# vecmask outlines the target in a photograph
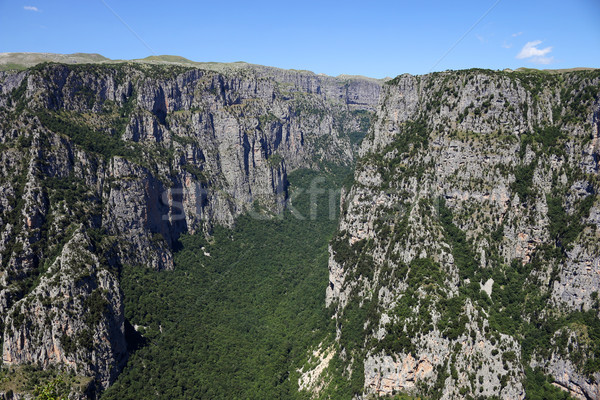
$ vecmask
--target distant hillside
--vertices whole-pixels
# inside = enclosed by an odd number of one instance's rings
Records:
[[[230,63],[212,62],[198,62],[190,60],[180,56],[172,55],[167,55],[149,56],[141,59],[121,60],[115,60],[107,58],[99,54],[91,53],[56,54],[52,53],[0,53],[0,71],[15,70],[23,70],[41,63],[50,62],[69,64],[103,64],[126,63],[135,63],[159,65],[175,65],[198,68],[222,73],[249,68],[255,70],[259,70],[265,72],[286,71],[280,68],[258,65],[239,61]],[[351,75],[340,75],[339,78],[344,79],[365,79],[383,83],[388,78],[380,79]],[[304,74],[320,75],[325,76],[324,74],[315,74],[314,72],[303,70],[288,70],[295,72],[300,72]]]

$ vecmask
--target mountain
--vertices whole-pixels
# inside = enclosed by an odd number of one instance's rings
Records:
[[[357,142],[365,133],[379,94],[380,82],[357,78],[338,79],[293,71],[250,68],[223,73],[180,66],[143,64],[88,64],[72,65],[43,63],[22,71],[0,73],[0,144],[2,151],[0,262],[0,305],[3,333],[3,365],[13,367],[34,364],[44,369],[56,366],[93,380],[88,390],[104,390],[115,380],[128,358],[122,293],[118,279],[123,268],[140,265],[156,270],[173,270],[173,252],[181,233],[209,234],[215,225],[233,226],[235,218],[257,206],[264,212],[281,212],[288,195],[287,173],[300,168],[325,168],[328,164],[349,165],[353,162]]]
[[[541,371],[552,376],[555,385],[582,399],[600,398],[600,334],[598,290],[600,286],[600,204],[598,200],[600,157],[600,72],[574,72],[555,75],[534,71],[511,73],[470,70],[416,76],[402,75],[384,85],[373,127],[362,145],[352,188],[343,198],[343,214],[338,231],[330,246],[328,304],[335,309],[337,335],[330,352],[321,352],[320,367],[336,356],[349,368],[343,374],[355,382],[355,394],[364,393],[382,396],[403,392],[435,398],[541,398],[531,383]]]
[[[598,70],[556,71],[448,71],[420,76],[402,75],[388,82],[355,76],[332,77],[241,63],[197,63],[170,55],[130,61],[109,60],[97,55],[50,55],[12,53],[0,55],[0,133],[0,306],[3,366],[0,370],[0,394],[8,398],[31,398],[36,386],[71,394],[71,398],[334,398],[564,398],[568,395],[583,399],[600,398],[599,246],[600,74]]]

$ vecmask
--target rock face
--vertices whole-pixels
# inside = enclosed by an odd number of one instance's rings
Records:
[[[92,251],[89,240],[78,228],[64,246],[60,254],[42,277],[38,285],[23,298],[15,303],[5,320],[5,332],[3,346],[3,363],[8,365],[27,364],[49,365],[54,364],[64,365],[79,375],[98,377],[100,387],[105,388],[115,379],[126,360],[126,348],[122,298],[117,280],[113,273],[101,264],[97,256]]]
[[[122,297],[117,278],[119,269],[141,264],[154,269],[173,269],[172,250],[181,232],[209,233],[214,224],[231,226],[238,215],[256,206],[273,213],[283,209],[287,194],[287,173],[297,168],[353,163],[358,138],[366,132],[382,86],[378,81],[352,77],[330,78],[310,73],[248,67],[222,73],[179,66],[123,64],[81,65],[41,64],[22,72],[0,72],[0,321],[2,334],[3,361],[5,365],[33,364],[43,368],[57,366],[94,379],[96,388],[102,390],[114,381],[127,359]]]
[[[403,75],[384,85],[372,130],[362,144],[353,187],[345,196],[339,231],[330,246],[330,281],[325,300],[335,311],[339,357],[349,368],[342,373],[354,382],[361,382],[365,394],[389,395],[400,391],[446,399],[485,396],[513,399],[525,398],[524,375],[536,366],[552,376],[557,384],[581,398],[600,398],[600,352],[598,314],[600,284],[599,117],[600,73],[592,72],[557,74],[471,70],[416,76]]]

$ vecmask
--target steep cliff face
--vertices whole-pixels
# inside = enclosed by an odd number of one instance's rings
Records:
[[[114,380],[127,358],[122,300],[118,282],[119,268],[140,264],[155,269],[173,269],[172,249],[181,232],[208,233],[214,224],[232,226],[237,215],[252,210],[263,213],[281,212],[287,195],[287,173],[298,168],[353,163],[357,140],[367,130],[381,84],[371,79],[322,77],[309,73],[262,68],[247,68],[221,73],[177,66],[156,66],[140,64],[80,65],[41,64],[23,72],[0,72],[0,221],[0,312],[3,334],[3,361],[5,365],[34,364],[44,368],[55,365],[95,379],[97,389],[107,388]]]
[[[98,377],[100,388],[105,388],[116,378],[126,359],[126,344],[124,334],[123,303],[118,283],[114,273],[104,266],[93,252],[88,238],[78,228],[63,248],[60,254],[42,277],[37,285],[23,298],[15,303],[4,322],[6,328],[3,345],[3,363],[9,365],[36,364],[46,368],[53,364],[62,365],[81,376]]]
[[[384,86],[372,131],[363,143],[352,189],[346,194],[339,231],[330,248],[330,280],[326,301],[336,312],[338,357],[350,367],[342,373],[354,382],[355,393],[386,395],[404,391],[443,399],[485,396],[524,398],[530,370],[538,367],[579,398],[600,398],[598,299],[600,284],[599,122],[600,73],[582,72],[553,75],[539,72],[498,72],[471,70],[416,76],[402,75]]]

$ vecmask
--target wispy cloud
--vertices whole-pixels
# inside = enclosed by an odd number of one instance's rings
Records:
[[[513,47],[513,43],[509,42],[513,39],[508,38],[510,39],[508,40],[504,40],[501,46],[502,48],[509,49]],[[520,32],[513,33],[509,36],[512,38],[515,38],[522,35],[523,33],[521,30]]]
[[[41,12],[37,7],[33,6],[24,6],[24,10],[29,11],[37,12]]]
[[[543,48],[537,48],[542,42],[540,39],[535,41],[527,42],[515,58],[520,59],[526,59],[530,62],[538,64],[550,64],[555,58],[547,55],[553,50],[551,46]]]

